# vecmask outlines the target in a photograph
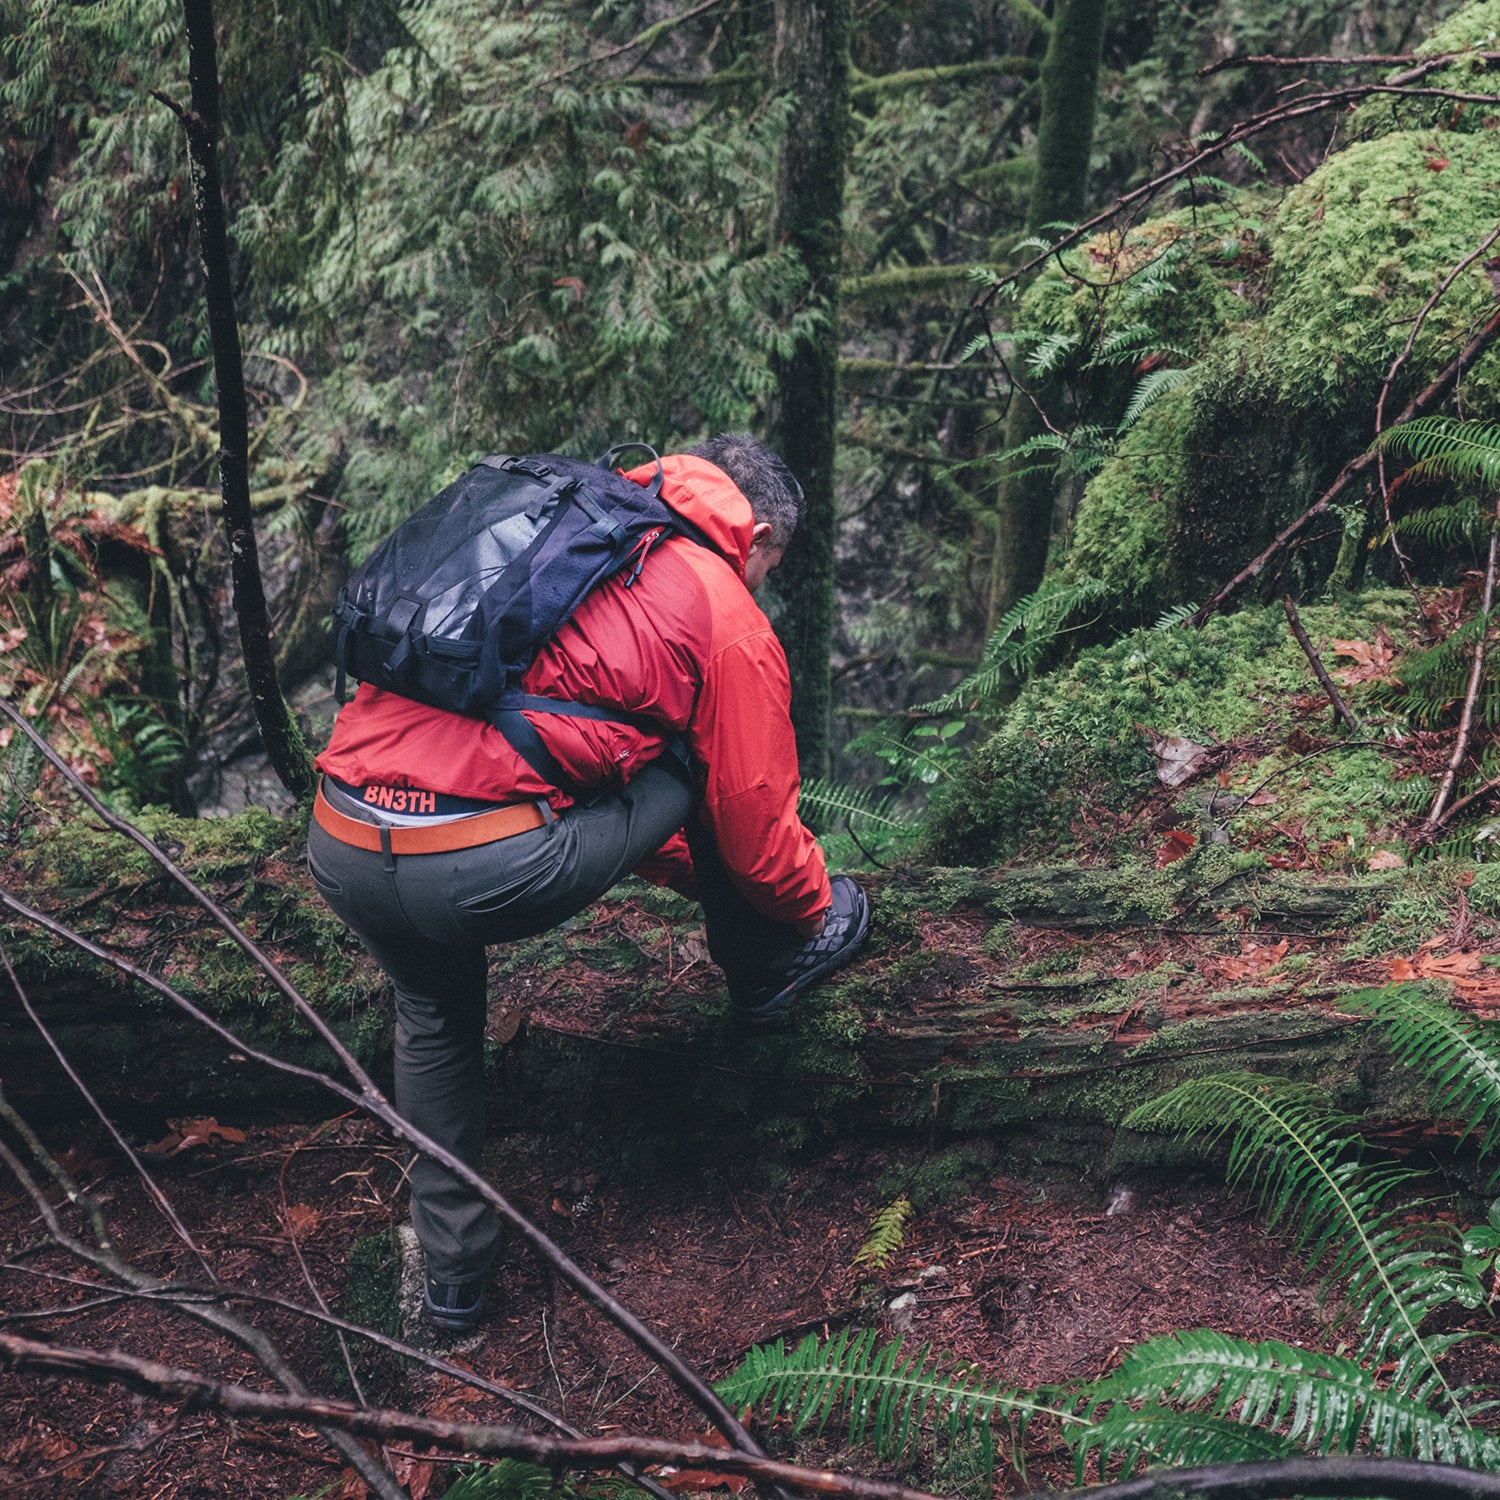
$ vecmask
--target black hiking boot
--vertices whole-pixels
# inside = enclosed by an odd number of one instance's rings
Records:
[[[870,922],[869,900],[853,878],[841,874],[831,879],[832,901],[821,935],[771,957],[766,967],[753,979],[730,979],[731,1016],[742,1025],[760,1027],[781,1018],[798,995],[852,960],[867,936]]]
[[[474,1331],[480,1324],[484,1311],[483,1283],[478,1280],[459,1283],[444,1283],[429,1277],[425,1281],[423,1308],[425,1319],[431,1327],[446,1333],[462,1334]]]

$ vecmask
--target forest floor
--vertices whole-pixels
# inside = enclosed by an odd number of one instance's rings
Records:
[[[913,1131],[834,1135],[771,1154],[746,1120],[711,1137],[630,1156],[610,1136],[609,1108],[592,1099],[574,1123],[542,1117],[496,1070],[487,1172],[580,1263],[714,1379],[733,1369],[752,1345],[860,1325],[973,1360],[990,1382],[1023,1387],[1100,1376],[1133,1341],[1172,1329],[1200,1327],[1312,1345],[1328,1331],[1315,1288],[1294,1254],[1266,1234],[1251,1207],[1206,1174],[1133,1175],[1111,1182],[1094,1170],[1030,1172],[992,1151],[913,1142]],[[330,1303],[372,1322],[367,1288],[344,1301],[351,1249],[404,1220],[403,1153],[371,1122],[297,1108],[171,1121],[133,1117],[129,1134],[220,1279],[248,1291]],[[1143,1003],[1165,1004],[1170,1018],[1212,1013],[1215,994],[1237,978],[1240,1005],[1282,1006],[1389,978],[1401,954],[1345,956],[1347,932],[1177,931],[1167,925],[1088,934],[1010,923],[1002,952],[985,943],[987,923],[951,913],[927,918],[870,966],[891,973],[916,950],[945,955],[884,1001],[904,1024],[941,1014],[963,988],[1077,983],[1077,972],[1153,977],[1150,991],[1101,1016],[1080,1003],[1072,1025],[1104,1030],[1128,1054]],[[116,1390],[0,1375],[0,1495],[175,1497],[360,1497],[366,1488],[305,1426],[287,1431],[167,1408]],[[459,1357],[481,1375],[523,1390],[589,1432],[703,1433],[704,1423],[625,1340],[513,1243],[497,1262],[485,1338]],[[631,945],[673,979],[669,994],[642,1006],[645,1029],[686,999],[711,1008],[720,982],[693,942],[627,898],[606,903],[561,938],[550,968],[509,973],[500,991],[524,1001],[533,1034],[580,1037],[610,1031],[636,975],[599,968],[601,952]],[[81,1307],[18,1330],[128,1352],[266,1387],[248,1357],[196,1327],[136,1302],[90,1307],[92,1291],[48,1276],[80,1274],[56,1249],[18,1258],[0,1283],[6,1313]],[[150,1274],[193,1280],[197,1266],[98,1127],[56,1120],[47,1143],[103,1208],[121,1255]],[[505,1420],[504,1407],[450,1378],[363,1359],[367,1399],[455,1419]],[[340,1389],[341,1356],[327,1333],[288,1313],[244,1303],[316,1389]],[[973,1470],[925,1452],[896,1465],[850,1454],[849,1466],[976,1497],[990,1492]],[[879,1275],[853,1267],[874,1215],[903,1190],[918,1204],[901,1249]],[[1072,1466],[1055,1432],[1038,1423],[1027,1435],[1029,1483],[1066,1486]],[[415,1500],[442,1495],[451,1468],[398,1444],[390,1455]],[[42,1227],[33,1203],[16,1193],[0,1201],[0,1236],[13,1248],[37,1241]],[[1465,908],[1415,960],[1463,952],[1483,961]],[[1411,1148],[1410,1127],[1393,1124],[1388,1143]],[[1009,1493],[1029,1487],[1014,1473],[1000,1473]]]
[[[1138,1339],[1187,1327],[1313,1346],[1337,1337],[1301,1260],[1207,1169],[1142,1155],[1121,1166],[1115,1131],[1128,1108],[1199,1069],[1254,1067],[1322,1084],[1415,1167],[1451,1160],[1453,1128],[1402,1108],[1398,1072],[1341,1003],[1352,991],[1421,980],[1475,1017],[1500,1013],[1500,900],[1494,867],[1454,858],[1407,866],[1376,819],[1363,843],[1326,831],[1321,803],[1358,810],[1303,730],[1270,794],[1265,761],[1281,742],[1257,732],[1220,745],[1188,791],[1148,784],[1127,810],[1082,815],[1067,846],[1030,852],[1051,864],[995,870],[884,870],[860,876],[876,895],[873,939],[854,967],[800,1006],[788,1039],[737,1040],[725,1022],[723,986],[687,904],[639,888],[624,890],[548,937],[492,956],[490,1178],[582,1266],[714,1380],[735,1369],[751,1346],[863,1326],[972,1362],[990,1384],[1021,1387],[1098,1378]],[[131,1041],[135,1060],[116,1067],[106,1100],[219,1279],[248,1293],[327,1303],[377,1327],[392,1311],[391,1232],[405,1219],[404,1154],[378,1126],[253,1079],[185,1044],[161,1009],[135,1012],[88,970],[65,973],[32,947],[33,999],[80,1048],[99,1031],[90,1067]],[[309,1426],[274,1430],[73,1382],[0,1374],[0,1495],[356,1499],[366,1488]],[[484,1338],[455,1356],[483,1377],[521,1389],[589,1433],[702,1434],[705,1423],[639,1353],[514,1242],[496,1264]],[[66,817],[0,862],[0,880],[160,973],[234,991],[252,1019],[264,980],[219,966],[227,944],[203,913],[150,871]],[[268,1388],[248,1357],[190,1323],[59,1278],[90,1275],[44,1240],[35,1204],[6,1185],[0,1201],[0,1312],[22,1334],[125,1351]],[[0,1068],[8,1094],[102,1207],[120,1254],[150,1275],[197,1280],[202,1272],[106,1135],[76,1106],[22,1017],[0,1013]],[[296,831],[261,822],[243,849],[193,849],[214,892],[252,924],[284,966],[353,1019],[381,989],[310,892]],[[506,1408],[452,1378],[362,1355],[366,1398],[448,1418],[505,1421]],[[265,1326],[314,1390],[347,1392],[337,1342],[295,1313],[246,1299],[236,1310]],[[934,1455],[930,1446],[899,1461],[851,1453],[839,1463],[976,1500],[991,1491],[970,1460]],[[1072,1463],[1056,1429],[1038,1421],[1026,1431],[1027,1480],[1002,1468],[1004,1492],[1069,1483]],[[881,1272],[854,1268],[875,1216],[901,1194],[916,1208],[899,1249]],[[389,1457],[415,1500],[438,1500],[453,1468],[398,1444]],[[151,832],[169,848],[230,837],[180,822]],[[212,1064],[186,1108],[162,1103],[203,1059]],[[1327,709],[1306,695],[1290,701],[1296,727]]]
[[[772,1189],[751,1161],[726,1161],[713,1183],[668,1176],[651,1185],[613,1180],[579,1161],[576,1151],[510,1120],[491,1148],[490,1174],[591,1273],[716,1379],[734,1367],[751,1345],[857,1324],[961,1354],[993,1380],[1022,1387],[1102,1374],[1128,1343],[1179,1327],[1209,1326],[1240,1335],[1313,1343],[1324,1330],[1316,1296],[1293,1256],[1265,1235],[1250,1209],[1205,1179],[1116,1190],[1104,1200],[1080,1186],[990,1176],[920,1215],[883,1275],[850,1269],[881,1199],[870,1191],[885,1164],[880,1151],[843,1146],[805,1154]],[[151,1167],[219,1277],[245,1290],[310,1301],[309,1278],[336,1305],[351,1244],[401,1218],[401,1157],[373,1126],[347,1119],[245,1126],[243,1141],[212,1134]],[[288,1432],[200,1413],[180,1415],[119,1390],[0,1376],[0,1494],[150,1497],[364,1496],[365,1486],[305,1426]],[[593,1432],[702,1433],[704,1423],[622,1337],[557,1283],[528,1252],[511,1245],[496,1264],[485,1340],[459,1357],[484,1377],[516,1387]],[[129,1302],[44,1323],[52,1338],[106,1346],[264,1387],[249,1358],[194,1325]],[[106,1211],[120,1254],[155,1275],[193,1279],[197,1268],[122,1160],[86,1130],[54,1144]],[[505,1420],[501,1404],[444,1376],[364,1365],[369,1397],[452,1419]],[[4,1278],[6,1312],[90,1302],[87,1290],[46,1278],[79,1273],[63,1255],[47,1250]],[[286,1313],[247,1308],[317,1388],[337,1383],[340,1357],[327,1334]],[[415,1500],[442,1494],[447,1468],[399,1444],[391,1453]],[[1067,1479],[1067,1461],[1038,1427],[1031,1442],[1031,1481]],[[31,1204],[8,1199],[0,1231],[12,1245],[34,1238],[40,1226]],[[976,1475],[948,1474],[950,1492],[984,1493]]]

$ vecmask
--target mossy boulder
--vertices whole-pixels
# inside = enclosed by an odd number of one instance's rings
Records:
[[[1381,384],[1435,286],[1477,245],[1492,222],[1500,177],[1500,111],[1472,106],[1422,110],[1423,100],[1403,100],[1363,111],[1350,141],[1276,204],[1261,190],[1218,206],[1210,233],[1196,233],[1191,257],[1173,270],[1176,343],[1195,360],[1186,381],[1149,411],[1085,486],[1072,531],[1066,567],[1107,581],[1117,623],[1131,623],[1183,598],[1200,599],[1224,582],[1281,527],[1311,504],[1346,462],[1370,444]],[[1495,298],[1488,271],[1478,260],[1456,280],[1428,315],[1386,404],[1387,421],[1446,365]],[[1426,51],[1493,47],[1500,3],[1467,6],[1435,33]],[[1500,353],[1491,350],[1464,377],[1465,415],[1484,419],[1500,413]],[[1341,539],[1337,524],[1291,559],[1292,576],[1302,585],[1322,585],[1335,566]],[[1444,71],[1443,87],[1492,88],[1482,63],[1460,60]],[[1057,325],[1061,293],[1056,288],[1030,293],[1024,308]],[[1144,245],[1182,231],[1176,217],[1137,230]],[[1364,522],[1357,496],[1343,520],[1356,536]]]
[[[1281,608],[1267,607],[1213,619],[1200,631],[1177,628],[1135,630],[1026,685],[1000,724],[935,795],[922,853],[939,863],[970,866],[1004,861],[1065,834],[1083,805],[1123,810],[1156,784],[1151,749],[1142,726],[1161,735],[1181,735],[1205,745],[1265,731],[1268,757],[1299,693],[1316,690],[1306,660],[1290,634]],[[1301,816],[1315,822],[1316,836],[1333,840],[1398,819],[1409,801],[1374,750],[1335,754],[1309,774]],[[1411,601],[1397,591],[1372,591],[1355,602],[1304,609],[1304,621],[1313,638],[1368,638],[1381,630],[1404,636]],[[1182,797],[1186,808],[1202,795],[1188,787]]]

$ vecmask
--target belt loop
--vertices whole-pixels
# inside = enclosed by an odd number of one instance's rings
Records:
[[[383,856],[383,868],[386,873],[394,873],[396,867],[392,846],[390,826],[382,823],[379,827],[379,833],[381,849]]]
[[[556,820],[556,815],[549,802],[545,798],[540,798],[534,803],[543,820],[543,826],[549,825]]]

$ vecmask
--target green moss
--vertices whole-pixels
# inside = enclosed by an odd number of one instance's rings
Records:
[[[1112,612],[1118,619],[1150,623],[1170,601],[1171,571],[1166,541],[1173,500],[1188,482],[1187,430],[1193,396],[1191,381],[1158,400],[1127,433],[1114,454],[1090,482],[1076,518],[1067,561],[1068,575],[1096,577],[1108,585]]]
[[[1476,909],[1490,917],[1500,917],[1500,863],[1484,863],[1474,869],[1471,883],[1468,889],[1469,900]]]
[[[402,1268],[399,1244],[394,1229],[385,1229],[358,1239],[345,1256],[345,1287],[339,1303],[339,1314],[346,1319],[393,1338],[399,1336]],[[379,1403],[394,1404],[400,1400],[406,1385],[403,1360],[391,1353],[352,1337],[346,1341],[367,1397]],[[329,1333],[324,1360],[339,1390],[349,1390],[348,1376],[337,1340]]]
[[[918,1213],[956,1201],[969,1193],[994,1170],[995,1151],[986,1141],[956,1143],[931,1154],[914,1154],[905,1156],[885,1169],[876,1181],[875,1196],[884,1202],[904,1193]]]
[[[1456,863],[1433,862],[1413,868],[1392,884],[1372,923],[1364,927],[1343,950],[1348,958],[1380,957],[1395,952],[1409,953],[1453,921],[1453,909],[1471,867]]]
[[[1215,618],[1202,630],[1138,630],[1109,645],[1086,651],[1070,664],[1025,686],[998,729],[977,748],[935,800],[921,854],[940,863],[981,864],[1004,861],[1035,842],[1061,834],[1085,800],[1108,807],[1126,806],[1153,777],[1153,761],[1139,725],[1209,743],[1265,728],[1289,696],[1309,688],[1309,671],[1278,607]],[[1316,606],[1304,610],[1304,621],[1313,636],[1358,636],[1381,627],[1402,628],[1409,602],[1403,594],[1376,591],[1346,606]],[[1169,871],[1138,871],[1123,894],[1114,884],[1106,898],[1166,911],[1183,876]]]
[[[1354,136],[1369,137],[1421,126],[1461,134],[1494,128],[1494,107],[1471,104],[1455,105],[1451,100],[1383,97],[1371,99],[1356,110],[1349,130]],[[1416,51],[1420,58],[1456,52],[1500,49],[1500,4],[1495,0],[1480,1],[1462,6],[1434,28]],[[1422,79],[1422,85],[1462,92],[1491,92],[1494,76],[1489,63],[1477,58],[1460,58]]]
[[[1115,623],[1146,622],[1167,603],[1205,597],[1259,549],[1276,529],[1306,508],[1346,461],[1367,446],[1379,385],[1437,282],[1475,247],[1500,185],[1500,110],[1403,99],[1399,104],[1369,105],[1362,137],[1337,151],[1278,205],[1260,205],[1269,228],[1254,240],[1252,263],[1233,265],[1231,286],[1215,263],[1211,237],[1200,236],[1190,257],[1173,270],[1175,342],[1196,358],[1188,381],[1148,410],[1086,487],[1074,519],[1065,568],[1107,581]],[[1432,379],[1494,302],[1487,271],[1476,261],[1428,314],[1392,396],[1398,405]],[[1489,1],[1466,8],[1438,29],[1428,46],[1489,46],[1500,11]],[[1489,351],[1465,376],[1465,415],[1486,419],[1500,411],[1500,353]],[[1043,327],[1066,331],[1085,317],[1057,288],[1038,284],[1024,307]],[[1293,581],[1321,585],[1335,567],[1340,539],[1333,534],[1291,558]],[[1444,86],[1476,87],[1478,63],[1458,62]],[[1248,200],[1219,210],[1227,223],[1259,223]],[[1165,237],[1166,221],[1142,226],[1141,237]]]

